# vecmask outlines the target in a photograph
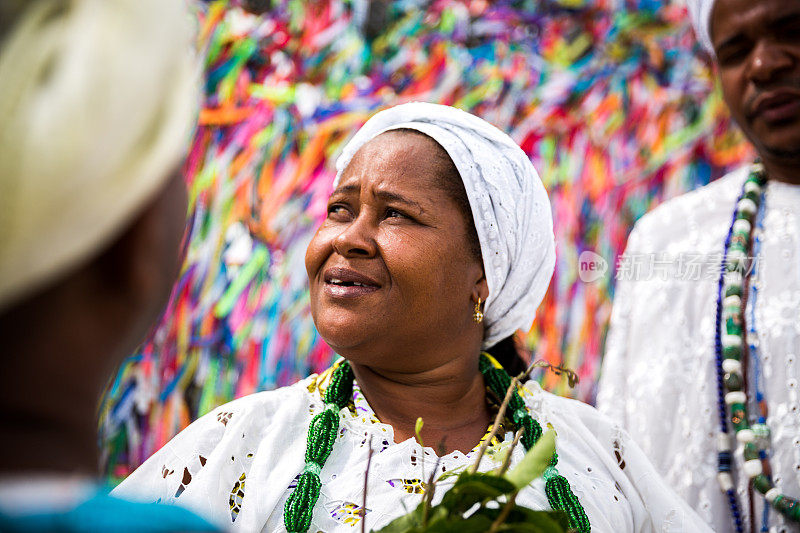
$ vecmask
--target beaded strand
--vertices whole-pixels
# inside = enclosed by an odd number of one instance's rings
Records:
[[[346,408],[352,396],[354,375],[348,361],[342,360],[334,366],[330,381],[324,395],[325,409],[314,417],[310,423],[304,467],[296,487],[287,500],[284,511],[284,521],[287,531],[294,533],[306,532],[310,526],[314,507],[319,497],[321,488],[320,471],[331,452],[338,432],[340,410]],[[544,474],[546,494],[551,507],[567,514],[571,528],[581,533],[590,533],[591,527],[587,516],[578,499],[571,490],[569,483],[556,469],[558,455],[554,453],[549,466]],[[516,389],[509,400],[509,407],[515,429],[524,428],[521,440],[526,450],[530,449],[542,435],[541,425],[531,417],[519,393]],[[497,397],[504,397],[511,383],[511,378],[501,366],[496,366],[485,352],[480,358],[479,367],[489,388]]]
[[[722,491],[726,495],[735,527],[736,533],[744,533],[744,528],[741,511],[736,496],[732,475],[732,456],[727,419],[727,413],[725,401],[725,392],[723,362],[723,353],[721,337],[722,303],[722,297],[724,284],[722,275],[718,281],[717,294],[716,317],[715,352],[716,359],[718,406],[720,429],[717,440],[718,460],[718,482]],[[724,249],[727,250],[730,244],[733,233],[733,227],[737,218],[737,212],[734,212],[730,227],[725,242]],[[720,272],[726,272],[726,254],[723,254]],[[741,195],[737,201],[742,199]]]
[[[757,442],[761,443],[759,454],[760,459],[768,458],[766,450],[769,445],[770,431],[766,424],[767,412],[767,406],[764,392],[762,388],[761,364],[758,346],[759,345],[755,311],[757,302],[759,289],[757,280],[759,276],[758,266],[760,254],[763,229],[764,209],[760,209],[757,214],[756,225],[752,238],[753,239],[752,256],[755,260],[750,274],[751,283],[750,287],[751,291],[747,299],[747,306],[749,310],[748,318],[745,322],[747,326],[747,333],[748,355],[753,364],[755,395],[755,403],[758,408],[757,424],[753,424],[753,429],[756,435]],[[768,533],[769,527],[769,517],[770,505],[763,505],[760,533]]]
[[[580,502],[571,490],[568,480],[558,473],[556,466],[559,457],[555,452],[544,474],[546,495],[551,506],[555,510],[561,510],[568,516],[570,527],[580,533],[589,533],[591,529],[590,522]],[[542,434],[542,428],[538,421],[531,417],[518,391],[514,390],[508,404],[516,430],[525,428],[521,440],[526,450],[534,446]],[[501,366],[495,366],[486,354],[482,354],[479,363],[480,370],[490,390],[499,398],[504,398],[511,383],[511,378]]]
[[[760,424],[754,427],[750,426],[741,362],[745,344],[743,296],[747,288],[744,273],[747,256],[752,247],[752,226],[763,198],[763,188],[766,183],[766,175],[763,165],[756,163],[745,181],[726,243],[717,306],[717,322],[716,341],[718,373],[724,372],[723,383],[725,388],[724,401],[728,408],[737,441],[743,445],[744,464],[743,469],[755,489],[763,495],[768,503],[790,521],[800,522],[800,502],[783,494],[773,483],[769,473],[769,459],[765,449],[764,439],[758,439],[754,429],[761,431]],[[732,477],[729,472],[722,472],[722,452],[731,452],[727,438],[720,438],[720,472],[718,476],[721,488],[730,496],[733,485]],[[738,532],[740,522],[734,513]]]
[[[310,527],[313,509],[319,497],[321,488],[320,472],[332,449],[339,429],[339,412],[346,407],[352,396],[352,389],[354,376],[349,363],[345,360],[335,366],[324,396],[326,407],[312,419],[309,428],[305,458],[305,466],[296,487],[287,500],[284,510],[284,523],[287,531],[295,533],[304,532]]]

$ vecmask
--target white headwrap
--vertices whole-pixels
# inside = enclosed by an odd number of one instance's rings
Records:
[[[686,3],[696,35],[701,44],[714,56],[714,51],[710,33],[711,13],[715,0],[686,0]]]
[[[389,130],[406,128],[420,131],[437,141],[447,152],[461,175],[468,197],[480,242],[489,293],[485,306],[485,327],[484,348],[490,347],[519,329],[529,329],[550,282],[555,262],[555,249],[551,209],[545,189],[529,158],[509,136],[482,119],[453,107],[426,103],[408,103],[375,114],[349,142],[336,162],[337,174],[335,186],[344,170],[359,148],[378,135]]]
[[[184,0],[34,0],[18,3],[24,8],[0,45],[0,309],[73,267],[107,244],[162,186],[175,169],[189,141],[199,103],[199,63],[193,50],[194,28]]]

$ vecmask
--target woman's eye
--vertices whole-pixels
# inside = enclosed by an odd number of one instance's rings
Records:
[[[338,204],[333,204],[328,207],[327,213],[329,218],[340,218],[349,216],[349,211],[344,205]]]
[[[386,212],[386,218],[409,218],[403,213],[395,209],[389,208]]]

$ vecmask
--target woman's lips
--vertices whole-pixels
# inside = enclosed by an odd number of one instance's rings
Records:
[[[326,282],[324,286],[324,293],[329,296],[336,298],[356,298],[376,291],[380,288],[373,286],[343,285],[339,285]]]
[[[338,298],[352,298],[362,296],[376,291],[380,289],[381,285],[370,277],[351,269],[343,267],[330,267],[324,271],[323,279],[324,283],[324,291],[327,295]]]

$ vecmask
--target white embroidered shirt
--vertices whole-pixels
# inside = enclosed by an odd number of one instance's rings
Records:
[[[303,467],[310,418],[324,408],[314,375],[292,386],[248,396],[222,406],[196,421],[148,460],[114,491],[115,495],[142,501],[159,501],[183,505],[237,531],[283,532],[284,505]],[[543,391],[532,381],[521,390],[529,411],[545,427],[551,423],[557,432],[558,470],[565,476],[588,514],[594,533],[706,531],[700,519],[664,483],[629,436],[588,405],[557,397]],[[422,449],[414,438],[395,444],[392,427],[378,421],[356,384],[352,409],[341,409],[339,437],[321,471],[322,491],[314,510],[310,532],[360,531],[364,481],[370,438],[374,452],[371,461],[365,519],[367,530],[377,529],[418,505],[437,460],[433,449]],[[518,503],[536,509],[550,509],[541,479],[519,493]],[[439,459],[435,476],[472,465],[475,449],[466,454],[456,451]],[[510,444],[514,437],[509,431],[502,441],[489,446],[480,470],[499,467],[498,453]],[[438,485],[433,503],[438,502],[453,478]],[[524,452],[520,446],[512,453],[512,466],[519,461]]]

